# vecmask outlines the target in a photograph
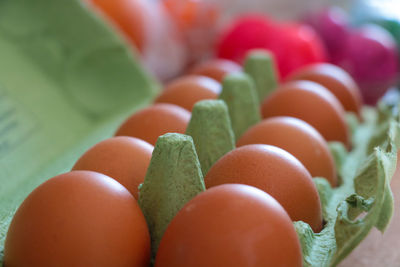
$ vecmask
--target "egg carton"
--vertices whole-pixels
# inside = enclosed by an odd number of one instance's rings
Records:
[[[24,197],[45,179],[69,170],[73,163],[87,148],[103,138],[109,137],[119,123],[132,111],[148,104],[155,94],[157,86],[138,66],[126,46],[113,31],[100,20],[85,10],[79,1],[43,0],[39,3],[27,0],[2,0],[0,4],[0,54],[3,50],[0,66],[0,87],[1,99],[14,110],[18,110],[15,116],[18,120],[18,133],[2,140],[0,164],[3,171],[0,175],[0,266],[5,235],[12,216]],[[329,143],[341,181],[339,187],[332,188],[324,178],[314,178],[322,202],[324,227],[320,233],[314,233],[305,222],[294,222],[302,247],[304,266],[335,266],[355,248],[374,226],[383,232],[390,221],[393,211],[393,199],[389,184],[396,168],[397,150],[399,143],[399,119],[397,107],[382,103],[376,108],[363,108],[361,123],[350,113],[347,117],[352,133],[352,148],[349,152],[341,143]],[[277,85],[269,54],[257,53],[247,59],[244,67],[246,74],[236,74],[228,77],[224,80],[222,93],[219,100],[200,102],[195,106],[186,135],[166,135],[157,142],[146,179],[140,190],[139,202],[149,224],[153,244],[157,244],[170,221],[183,205],[195,195],[204,190],[203,175],[217,159],[235,147],[235,138],[260,120],[258,95],[266,95]],[[153,194],[155,184],[162,186],[161,193]],[[149,204],[163,201],[162,210]],[[71,114],[59,113],[58,107],[68,109]],[[172,173],[177,177],[175,181],[165,180]],[[26,76],[22,78],[14,73],[22,74]],[[42,93],[39,98],[34,92]],[[26,165],[20,168],[21,161]]]
[[[273,75],[265,75],[265,69],[271,69],[272,61],[270,54],[262,52],[252,52],[246,61],[244,70],[248,73],[229,74],[224,80],[220,100],[206,100],[198,102],[193,108],[192,117],[185,136],[177,134],[168,134],[160,137],[156,144],[148,172],[139,192],[139,202],[148,223],[152,239],[153,256],[156,255],[158,245],[169,223],[183,206],[196,195],[205,190],[203,176],[218,159],[235,148],[235,136],[239,136],[251,126],[261,120],[259,113],[260,108],[254,81],[258,81],[260,95],[267,95],[275,86]],[[341,184],[333,189],[325,178],[313,177],[322,202],[324,229],[316,234],[307,223],[300,221],[294,222],[302,247],[304,266],[335,266],[355,248],[367,235],[373,226],[383,232],[386,228],[393,213],[393,198],[389,184],[396,168],[400,131],[398,117],[393,114],[394,108],[382,102],[377,108],[364,107],[362,111],[362,122],[352,113],[347,113],[347,120],[352,132],[352,148],[349,152],[341,142],[330,142],[329,146],[334,157]]]

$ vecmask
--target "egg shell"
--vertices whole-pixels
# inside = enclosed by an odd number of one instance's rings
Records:
[[[106,175],[116,180],[129,190],[132,195],[138,200],[138,187],[143,181],[152,156],[153,146],[146,142],[137,138],[124,136],[120,136],[107,139],[98,143],[92,147],[81,156],[71,170],[86,170],[95,171]]]
[[[146,26],[148,21],[148,8],[146,8],[146,1],[136,0],[116,0],[112,1],[104,0],[86,0],[94,6],[110,20],[126,37],[132,44],[134,44],[139,51],[143,51],[146,44],[147,35],[148,27]]]
[[[190,71],[191,74],[201,75],[209,77],[214,79],[219,82],[222,82],[224,77],[228,74],[238,72],[242,70],[242,68],[240,65],[233,61],[224,59],[213,59],[211,60],[205,61],[198,64],[193,67]]]
[[[298,118],[305,121],[314,127],[328,141],[335,141],[342,142],[348,148],[350,148],[350,136],[348,126],[345,119],[345,112],[343,107],[335,96],[323,86],[315,82],[303,81],[294,81],[284,84],[266,98],[264,100],[261,107],[261,111],[263,118],[279,116],[289,116]]]
[[[299,119],[291,117],[274,117],[266,119],[252,127],[246,132],[242,136],[237,142],[238,147],[250,144],[266,144],[280,147],[294,156],[304,165],[313,177],[323,177],[327,179],[333,187],[337,185],[337,178],[336,169],[333,157],[330,151],[327,143],[317,130],[307,123]]]
[[[360,90],[358,86],[351,76],[344,70],[334,65],[326,63],[319,63],[317,64],[313,64],[297,70],[289,76],[288,80],[309,80],[321,84],[333,94],[339,100],[346,111],[353,112],[360,117],[360,113],[362,105],[362,98]]]
[[[269,195],[258,189],[250,186],[235,184],[230,184],[213,187],[198,195],[186,204],[171,222],[162,238],[155,262],[156,267],[172,266],[177,267],[199,267],[203,266],[216,267],[224,266],[237,267],[264,266],[286,266],[297,267],[302,266],[302,259],[300,243],[290,218],[279,203]]]
[[[218,160],[210,169],[204,179],[206,188],[229,183],[236,183],[254,186],[266,192],[276,199],[285,209],[293,221],[301,220],[309,224],[316,233],[322,229],[322,215],[320,199],[315,185],[310,174],[307,170],[294,156],[282,149],[274,146],[257,144],[253,144],[240,147],[228,153]]]
[[[209,99],[216,99],[221,91],[221,84],[213,79],[205,76],[195,75],[187,75],[172,81],[166,85],[164,89],[159,96],[155,99],[155,103],[168,103],[177,105],[184,108],[189,111],[191,111],[194,105],[199,101]]]
[[[115,136],[129,136],[141,139],[153,145],[156,143],[158,137],[166,133],[172,132],[179,133],[184,133],[189,122],[191,113],[186,110],[185,109],[175,105],[162,103],[164,104],[157,104],[143,109],[130,116],[120,127],[115,134]]]
[[[150,239],[145,219],[134,197],[120,184],[113,179],[99,173],[88,171],[73,171],[55,177],[48,180],[31,192],[18,209],[10,225],[5,243],[4,260],[5,266],[15,266],[46,267],[57,266],[61,267],[80,266],[147,266],[150,262]]]

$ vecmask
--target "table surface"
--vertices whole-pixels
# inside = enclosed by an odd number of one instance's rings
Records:
[[[400,160],[398,160],[396,173],[392,179],[391,186],[394,196],[395,206],[394,215],[390,224],[383,235],[377,229],[373,228],[367,237],[338,267],[400,267],[400,165]],[[399,152],[398,156],[400,156]]]

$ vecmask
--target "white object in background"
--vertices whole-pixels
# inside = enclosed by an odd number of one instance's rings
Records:
[[[165,81],[175,77],[183,71],[187,64],[188,52],[184,44],[180,33],[167,14],[162,5],[161,5],[153,1],[146,7],[151,9],[147,14],[151,14],[151,18],[147,19],[148,27],[148,34],[145,47],[144,47],[142,55],[142,60],[146,68],[160,80]]]

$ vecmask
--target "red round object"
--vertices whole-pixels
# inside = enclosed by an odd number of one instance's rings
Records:
[[[249,50],[256,49],[266,49],[272,52],[277,60],[277,64],[281,77],[285,78],[287,74],[300,67],[311,63],[322,62],[326,60],[326,56],[325,49],[321,40],[311,27],[304,24],[291,23],[279,24],[269,19],[262,15],[248,15],[235,20],[222,34],[217,44],[216,53],[218,57],[233,60],[241,63]]]

